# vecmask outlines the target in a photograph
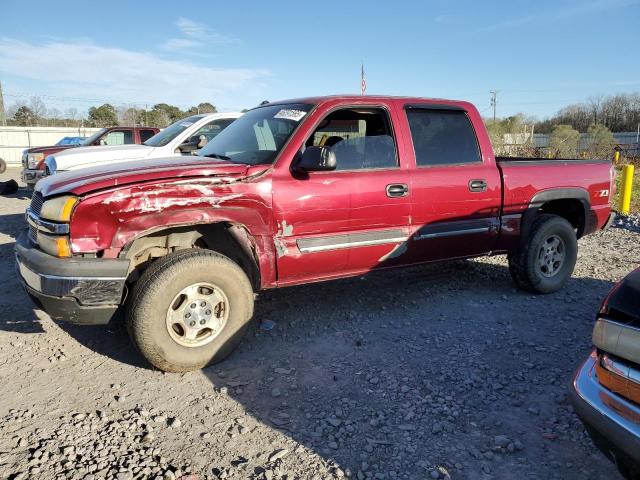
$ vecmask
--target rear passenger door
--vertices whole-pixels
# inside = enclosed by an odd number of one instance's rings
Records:
[[[501,204],[501,183],[499,171],[492,159],[483,159],[472,123],[466,111],[460,108],[424,105],[406,105],[405,110],[416,164],[411,170],[411,189],[413,197],[412,222],[412,238],[409,255],[413,261],[427,261],[479,255],[490,252],[494,247],[499,227],[499,216]]]

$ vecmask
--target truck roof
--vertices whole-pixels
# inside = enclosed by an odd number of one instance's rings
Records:
[[[267,104],[271,105],[297,103],[316,104],[329,101],[343,101],[356,103],[367,103],[379,101],[387,101],[391,100],[402,103],[436,103],[450,105],[457,105],[467,107],[472,105],[471,103],[464,101],[439,98],[399,96],[381,95],[368,95],[346,94],[332,94],[334,95],[305,97],[299,98],[274,101]]]

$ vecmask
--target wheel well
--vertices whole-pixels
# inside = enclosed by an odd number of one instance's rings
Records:
[[[252,236],[244,226],[225,222],[220,223],[167,228],[162,230],[153,232],[141,237],[137,238],[123,250],[121,256],[131,260],[128,278],[129,282],[135,282],[142,272],[155,260],[175,251],[193,248],[202,248],[214,251],[227,257],[236,263],[242,268],[249,279],[255,291],[259,290],[261,281],[256,246]]]
[[[585,206],[581,200],[573,198],[574,199],[561,199],[548,201],[541,205],[537,213],[554,214],[566,219],[577,231],[577,237],[580,238],[584,232],[585,228]]]

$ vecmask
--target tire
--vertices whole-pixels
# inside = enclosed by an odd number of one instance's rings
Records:
[[[131,339],[146,360],[158,369],[169,372],[184,372],[196,370],[225,359],[239,344],[247,328],[253,313],[254,299],[251,284],[243,270],[231,260],[215,252],[198,249],[191,249],[175,252],[154,262],[142,275],[135,285],[127,307],[126,323]],[[188,339],[188,333],[199,329],[207,335]],[[200,319],[193,328],[188,327],[186,317],[193,312],[191,319]],[[192,300],[199,296],[203,302],[200,310],[200,300]],[[198,303],[197,310],[188,310]],[[204,327],[197,325],[202,320]],[[222,321],[216,317],[217,311]]]
[[[519,288],[532,292],[545,294],[554,292],[562,288],[570,277],[574,269],[577,257],[577,240],[573,226],[565,219],[556,215],[546,214],[540,214],[535,220],[527,237],[516,252],[508,256],[509,270],[514,281]],[[564,252],[562,262],[554,261],[560,258],[559,254],[546,254],[547,248],[553,248],[553,245],[557,245],[556,250]],[[541,267],[541,254],[547,264]]]

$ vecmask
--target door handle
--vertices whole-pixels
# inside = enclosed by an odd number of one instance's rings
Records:
[[[386,186],[386,195],[389,197],[403,197],[407,195],[408,191],[408,186],[405,184],[390,184]]]
[[[469,181],[468,185],[469,191],[474,192],[483,192],[487,190],[487,182],[483,179],[474,179]]]

